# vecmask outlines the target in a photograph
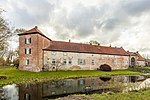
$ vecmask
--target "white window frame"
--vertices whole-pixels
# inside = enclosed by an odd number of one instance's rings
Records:
[[[28,58],[27,58],[25,62],[25,65],[29,65],[30,61]]]
[[[31,38],[25,38],[25,44],[30,44],[31,42]]]
[[[25,54],[31,54],[31,48],[25,48]]]

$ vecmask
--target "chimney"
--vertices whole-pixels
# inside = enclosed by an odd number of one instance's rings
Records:
[[[138,51],[137,52],[138,54]]]
[[[38,28],[36,25],[35,28]]]
[[[70,42],[71,42],[70,38],[69,41]]]
[[[129,50],[126,51],[129,52]]]
[[[111,43],[110,46],[111,48]]]

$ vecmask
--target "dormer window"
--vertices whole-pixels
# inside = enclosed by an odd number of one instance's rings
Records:
[[[25,38],[25,44],[30,44],[31,42],[31,38]]]

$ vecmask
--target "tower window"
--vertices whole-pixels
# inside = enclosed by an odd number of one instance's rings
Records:
[[[25,65],[29,65],[29,59],[26,59]]]
[[[25,38],[25,44],[30,44],[31,42],[31,38]]]
[[[25,95],[24,93],[24,100],[32,100],[30,98],[30,94],[26,93]]]
[[[31,54],[31,48],[26,48],[25,50],[25,54]]]

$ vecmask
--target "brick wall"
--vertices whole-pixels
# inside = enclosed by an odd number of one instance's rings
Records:
[[[42,54],[43,56],[42,48],[43,48],[49,45],[49,42],[50,40],[39,34],[35,34],[37,33],[33,34],[28,34],[20,35],[19,38],[19,58],[20,56],[19,61],[19,69],[21,70],[36,71],[41,71],[43,66],[43,58]],[[29,44],[25,44],[25,38],[31,38],[31,43]],[[31,48],[31,54],[25,54],[25,49],[27,48]],[[29,65],[25,65],[26,61],[26,59],[29,59]]]

